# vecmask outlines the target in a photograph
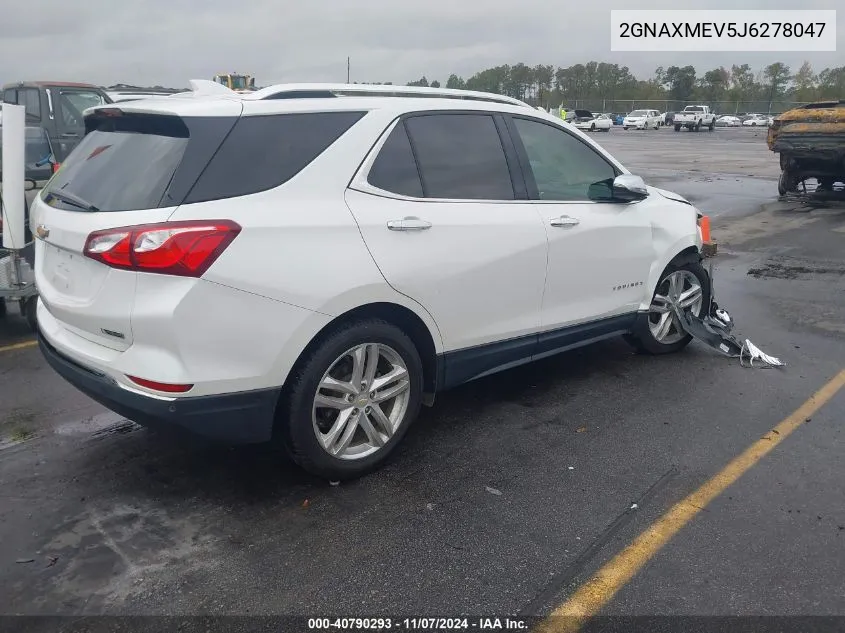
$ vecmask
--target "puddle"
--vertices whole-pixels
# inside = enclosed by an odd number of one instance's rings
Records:
[[[103,413],[83,419],[61,423],[54,428],[54,433],[61,435],[90,435],[94,437],[99,437],[130,432],[140,427],[116,413],[110,412]]]
[[[91,438],[100,438],[118,434],[125,434],[144,428],[133,422],[125,419],[93,433]]]

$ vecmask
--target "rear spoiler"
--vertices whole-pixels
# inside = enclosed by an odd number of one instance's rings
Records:
[[[211,80],[199,79],[189,80],[190,91],[182,92],[171,95],[170,98],[192,98],[212,96],[226,96],[237,97],[238,93],[221,84]]]

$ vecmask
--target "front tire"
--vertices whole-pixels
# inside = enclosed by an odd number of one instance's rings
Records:
[[[792,182],[793,178],[787,169],[784,169],[781,173],[778,180],[778,192],[780,196],[786,195],[796,184]]]
[[[646,315],[639,318],[634,331],[625,339],[640,352],[655,355],[678,352],[691,342],[692,337],[683,330],[674,311],[674,306],[678,305],[685,311],[692,310],[695,315],[700,317],[707,313],[710,305],[711,289],[709,276],[701,264],[696,262],[676,266],[670,264],[664,271],[654,292],[649,311]]]
[[[332,480],[342,480],[360,477],[374,470],[384,463],[418,414],[421,405],[423,374],[420,356],[412,340],[400,328],[380,319],[367,319],[345,325],[322,339],[298,365],[280,404],[276,435],[295,463],[312,474]]]

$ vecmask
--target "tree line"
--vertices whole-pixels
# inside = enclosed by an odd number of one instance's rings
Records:
[[[699,74],[694,65],[658,67],[649,78],[637,78],[627,66],[592,61],[567,67],[548,65],[529,66],[523,63],[496,66],[476,73],[467,79],[452,73],[445,82],[445,88],[474,90],[502,94],[545,107],[573,104],[577,101],[664,101],[679,104],[694,101],[709,103],[721,102],[798,103],[845,98],[845,66],[825,68],[817,73],[807,61],[794,74],[788,65],[777,61],[757,71],[745,64],[714,68]],[[423,77],[405,85],[440,87],[440,82]]]

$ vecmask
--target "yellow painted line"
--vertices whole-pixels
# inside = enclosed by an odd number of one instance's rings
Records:
[[[546,619],[537,626],[536,632],[577,632],[591,616],[595,616],[660,550],[670,540],[703,509],[784,440],[833,397],[845,384],[845,369],[833,378],[773,429],[735,458],[713,477],[692,493],[672,507],[581,586]]]
[[[4,352],[17,350],[32,347],[37,345],[37,340],[30,340],[19,343],[9,345],[5,346],[0,346],[0,353]]]

